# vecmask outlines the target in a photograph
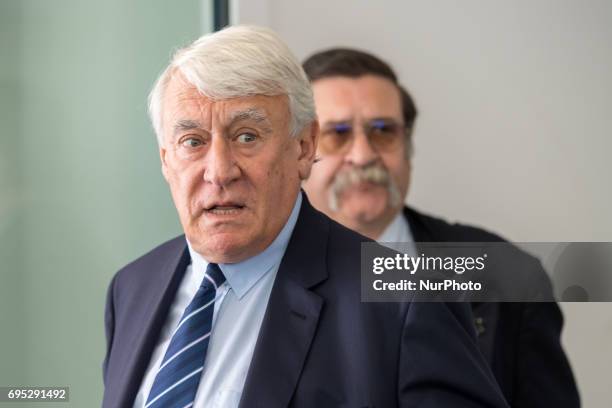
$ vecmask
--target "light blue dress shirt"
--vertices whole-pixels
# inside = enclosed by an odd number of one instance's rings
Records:
[[[418,257],[416,245],[408,221],[401,210],[386,228],[378,239],[377,241],[382,245],[397,251],[414,257]]]
[[[225,283],[218,288],[214,308],[212,331],[204,368],[193,407],[207,407],[232,408],[238,406],[268,301],[279,266],[297,221],[302,201],[301,191],[297,197],[291,213],[285,225],[270,246],[258,255],[236,264],[219,264],[226,279]],[[135,401],[134,407],[143,407],[174,330],[187,306],[191,301],[202,281],[208,262],[192,249],[188,242],[192,263],[188,267],[176,295],[145,374]]]

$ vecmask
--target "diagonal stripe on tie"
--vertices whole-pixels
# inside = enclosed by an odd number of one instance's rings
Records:
[[[190,351],[190,349],[194,349],[194,346],[198,346],[201,342],[208,338],[209,334],[211,333],[208,333],[203,336],[195,340],[184,347],[166,360],[160,367],[158,371],[159,372],[160,371],[178,357],[182,355],[182,353]]]
[[[199,383],[205,360],[210,337],[216,289],[226,280],[217,264],[210,263],[207,268],[203,281],[190,304],[186,308],[181,319],[174,332],[148,396],[145,408],[180,407],[188,407],[192,406]]]

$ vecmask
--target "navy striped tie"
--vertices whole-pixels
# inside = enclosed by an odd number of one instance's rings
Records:
[[[192,406],[200,380],[208,347],[217,288],[226,280],[217,264],[209,263],[203,281],[191,302],[186,309],[173,335],[154,381],[144,408],[187,408]]]

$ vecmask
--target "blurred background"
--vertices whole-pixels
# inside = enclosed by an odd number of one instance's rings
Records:
[[[86,407],[100,405],[102,392],[101,365],[105,350],[103,315],[106,286],[119,267],[180,232],[179,224],[160,170],[155,139],[146,115],[146,95],[174,49],[213,29],[213,14],[225,1],[106,0],[0,0],[0,319],[0,385],[70,386],[71,402],[63,406]],[[486,227],[514,241],[612,241],[612,116],[609,112],[612,105],[612,3],[605,0],[574,2],[567,0],[506,1],[500,0],[367,1],[363,0],[230,0],[230,22],[263,24],[277,30],[300,59],[319,49],[335,46],[354,46],[373,52],[394,65],[402,82],[413,95],[420,111],[414,135],[413,181],[408,201],[419,209],[447,218]],[[563,303],[566,325],[563,341],[575,371],[585,407],[607,407],[612,399],[609,376],[612,358],[612,303]]]

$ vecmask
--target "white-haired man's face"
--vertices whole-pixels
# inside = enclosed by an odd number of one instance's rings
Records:
[[[290,115],[287,96],[256,96],[214,101],[203,96],[179,74],[175,74],[166,88],[162,108],[163,145],[159,148],[163,173],[168,183],[185,233],[193,248],[210,262],[233,263],[246,259],[262,251],[274,240],[288,218],[300,188],[300,182],[309,175],[315,153],[317,130],[316,121],[297,137],[289,136]]]
[[[317,114],[321,128],[317,153],[321,160],[314,165],[310,177],[304,184],[304,188],[313,205],[337,221],[376,240],[401,209],[408,190],[410,174],[410,161],[408,157],[400,94],[395,84],[380,76],[366,75],[358,78],[340,77],[331,77],[318,80],[312,83]]]

